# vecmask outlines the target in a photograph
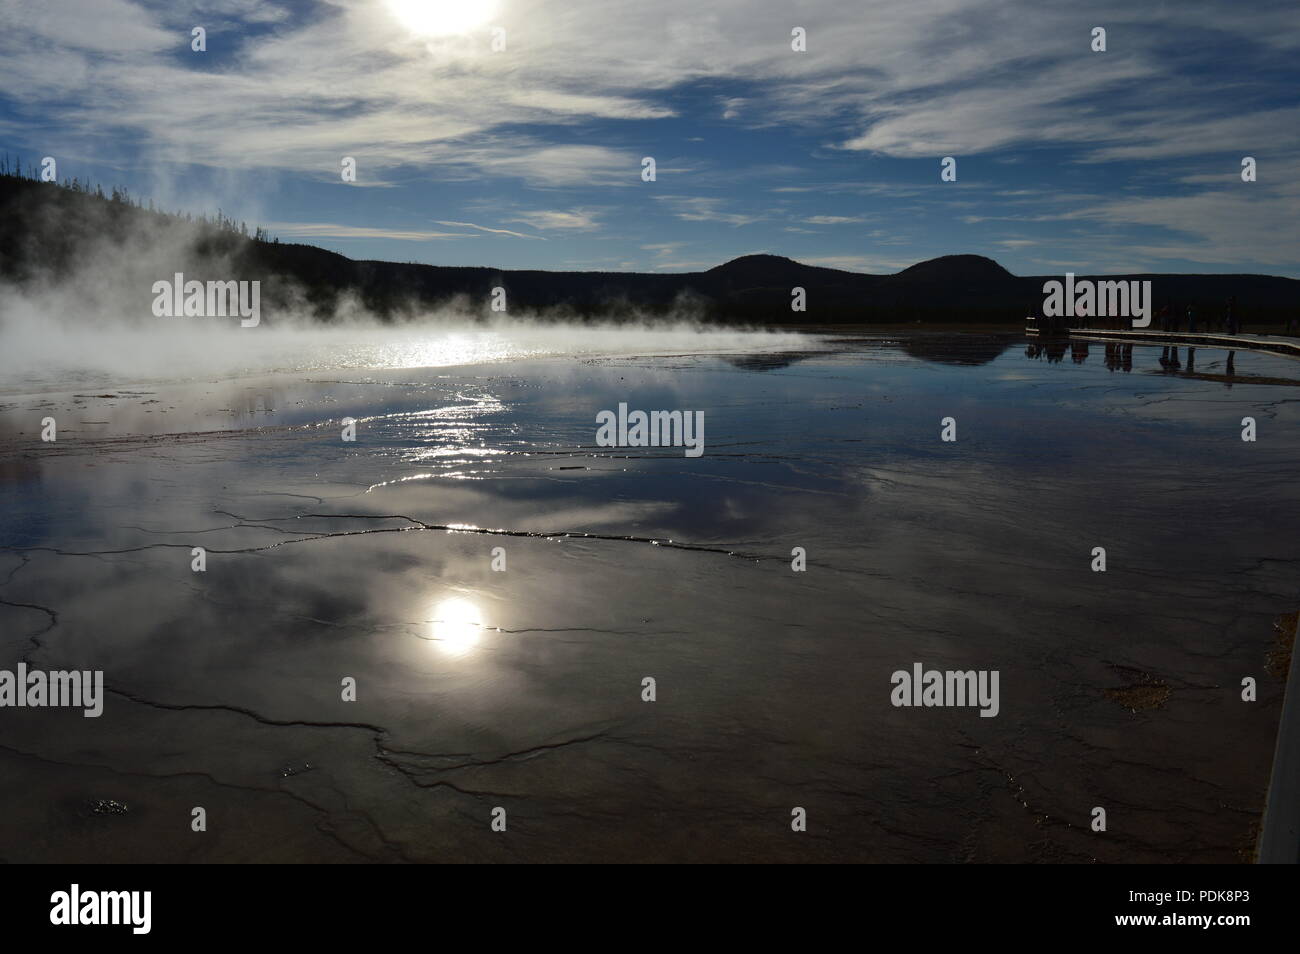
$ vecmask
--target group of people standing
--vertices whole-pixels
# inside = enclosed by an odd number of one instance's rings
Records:
[[[1162,331],[1196,333],[1198,316],[1194,305],[1188,304],[1185,308],[1179,303],[1161,305],[1157,313],[1157,329]],[[1229,334],[1236,335],[1241,333],[1240,317],[1235,304],[1235,297],[1228,297],[1225,308],[1217,327],[1213,327],[1210,321],[1206,321],[1205,332],[1218,331]]]

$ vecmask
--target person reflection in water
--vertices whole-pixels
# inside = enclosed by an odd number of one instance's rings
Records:
[[[1235,351],[1230,351],[1228,354],[1226,368],[1226,373],[1229,378],[1233,377],[1235,374],[1235,367],[1234,363],[1235,355]],[[1232,388],[1232,381],[1230,380],[1225,383],[1227,388]]]
[[[1187,350],[1188,361],[1187,359],[1187,370],[1189,374],[1194,373],[1195,369],[1195,348],[1189,347]]]

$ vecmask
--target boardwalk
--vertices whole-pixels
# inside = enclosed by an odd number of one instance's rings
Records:
[[[1283,711],[1280,718],[1272,774],[1258,849],[1258,863],[1300,864],[1300,654],[1294,652],[1294,645]]]
[[[1187,332],[1166,332],[1148,329],[1119,330],[1079,328],[1069,328],[1062,333],[1072,339],[1111,341],[1121,341],[1138,344],[1203,346],[1236,350],[1258,350],[1300,359],[1300,338],[1280,335],[1260,335]],[[1042,333],[1033,319],[1027,319],[1026,334],[1037,335]]]

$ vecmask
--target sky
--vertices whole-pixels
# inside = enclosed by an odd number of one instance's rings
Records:
[[[1015,273],[1250,272],[1300,277],[1300,9],[1295,0],[1064,2],[1057,0],[637,0],[0,0],[0,149],[29,162],[53,156],[59,176],[121,185],[165,208],[232,215],[287,241],[318,245],[358,259],[569,270],[698,271],[745,254],[768,253],[852,271],[885,274],[944,254],[987,254]],[[956,181],[941,180],[942,158],[955,158]],[[1256,181],[1242,181],[1243,157],[1256,160]],[[355,159],[356,181],[342,179],[343,157]],[[645,157],[655,159],[655,181],[642,178]],[[195,27],[204,28],[206,50],[193,50]],[[1097,27],[1105,29],[1105,51],[1093,50]]]

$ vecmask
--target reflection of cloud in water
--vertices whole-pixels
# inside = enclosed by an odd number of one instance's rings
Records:
[[[1257,813],[1220,808],[1261,803],[1282,683],[1261,681],[1258,708],[1216,705],[1213,690],[1260,666],[1276,614],[1293,611],[1298,538],[1279,531],[1279,508],[1294,496],[1299,407],[1281,388],[1225,387],[1171,375],[1115,376],[1093,355],[1064,371],[1013,353],[986,367],[935,366],[847,341],[844,354],[801,361],[797,373],[737,374],[733,363],[529,361],[507,368],[331,375],[329,381],[279,381],[262,429],[153,436],[118,429],[151,424],[162,406],[173,429],[243,394],[244,385],[105,399],[70,414],[66,441],[32,451],[43,399],[0,410],[0,500],[7,512],[0,575],[0,628],[11,659],[28,652],[45,667],[106,669],[114,733],[76,717],[55,733],[36,710],[5,715],[12,747],[37,757],[0,756],[23,791],[0,804],[17,821],[0,834],[0,852],[25,861],[87,855],[79,822],[46,813],[70,787],[148,807],[221,797],[234,817],[266,821],[267,838],[187,847],[126,827],[93,857],[214,860],[744,860],[946,860],[1231,861]],[[596,453],[593,413],[632,396],[643,406],[704,408],[712,437],[703,459]],[[891,708],[886,674],[918,659],[942,669],[998,669],[1016,697],[996,720]],[[1023,805],[1055,815],[1065,792],[1102,789],[1101,797],[1139,800],[1155,823],[1140,838],[1096,840],[1074,825],[1036,826]],[[776,785],[862,817],[823,841],[784,838],[768,818]],[[1143,713],[1140,733],[1103,690],[1117,685],[1111,662],[1148,673],[1171,688],[1169,705]],[[507,844],[465,818],[488,792],[522,799],[546,823],[521,827]],[[286,753],[329,769],[296,777],[307,799],[265,798],[265,771]],[[1282,378],[1295,362],[1237,354],[1236,368]],[[1235,425],[1246,413],[1268,421],[1268,439],[1244,446]],[[938,413],[971,420],[959,443],[939,445]],[[334,424],[345,413],[364,421],[356,444],[342,445]],[[657,677],[669,710],[639,702],[643,676]],[[1114,559],[1107,575],[1085,569],[1094,537]],[[988,801],[1014,774],[1024,800]],[[190,547],[208,547],[207,573],[190,571]],[[809,573],[789,572],[792,547],[807,548]],[[338,700],[343,674],[361,686],[356,703]],[[509,572],[492,571],[493,547],[508,550]],[[80,423],[114,414],[111,436]],[[1135,354],[1140,368],[1158,367],[1159,350]],[[473,468],[482,480],[440,480]],[[877,793],[850,806],[843,792]]]

